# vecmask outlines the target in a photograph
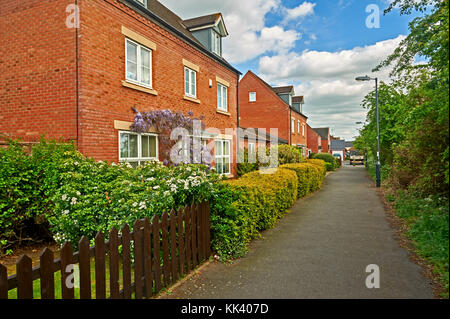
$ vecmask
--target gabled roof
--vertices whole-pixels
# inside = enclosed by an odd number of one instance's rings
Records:
[[[331,140],[330,147],[331,150],[334,151],[341,151],[345,150],[345,140]]]
[[[293,92],[294,89],[292,85],[288,86],[276,87],[272,87],[272,90],[277,94],[285,94]]]
[[[213,14],[207,15],[199,17],[188,19],[183,21],[184,26],[190,31],[197,30],[205,28],[216,27],[217,25],[222,32],[222,36],[227,36],[228,34],[223,18],[221,13],[215,13]]]
[[[133,0],[118,0],[125,4],[162,27],[167,29],[183,40],[184,40],[200,51],[217,61],[232,71],[237,74],[242,74],[224,59],[220,56],[211,52],[199,41],[192,34],[185,25],[183,19],[156,0],[147,0],[147,8],[146,8]]]
[[[303,104],[304,102],[304,96],[296,96],[292,98],[292,102],[294,103],[298,103]]]
[[[314,131],[321,136],[322,139],[324,140],[329,138],[329,129],[328,127],[326,128],[313,128]]]
[[[345,147],[353,147],[353,141],[346,141],[345,143]]]

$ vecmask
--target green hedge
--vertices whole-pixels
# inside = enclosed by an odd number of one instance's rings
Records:
[[[280,167],[280,168],[293,170],[297,174],[298,180],[298,198],[304,197],[313,192],[319,189],[322,185],[324,177],[323,171],[323,167],[314,164],[306,163],[300,163],[298,164],[287,164]]]
[[[212,217],[212,247],[225,259],[242,255],[246,251],[248,243],[253,239],[259,236],[259,232],[273,227],[280,218],[284,215],[297,199],[298,179],[294,171],[284,169],[273,169],[271,174],[262,174],[258,171],[247,174],[236,180],[223,181],[225,188],[221,190],[221,195],[216,197],[216,201],[213,205]]]
[[[313,159],[319,159],[324,161],[327,163],[329,163],[329,165],[326,165],[327,171],[333,171],[339,167],[339,165],[335,157],[332,155],[328,153],[319,153],[314,155]]]

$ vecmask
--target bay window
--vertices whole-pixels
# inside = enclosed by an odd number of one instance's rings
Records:
[[[119,162],[127,162],[135,167],[142,164],[147,161],[158,160],[158,139],[156,134],[152,134],[146,133],[139,134],[130,132],[119,132]]]

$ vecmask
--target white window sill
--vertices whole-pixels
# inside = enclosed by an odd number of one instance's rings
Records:
[[[223,114],[224,115],[231,116],[231,112],[230,114],[229,112],[218,109],[217,108],[217,113]]]
[[[202,102],[199,99],[185,95],[183,97],[184,99],[195,103],[199,104]]]
[[[149,87],[131,82],[126,80],[123,80],[122,82],[122,86],[136,90],[154,95],[158,95],[158,92],[155,90]]]

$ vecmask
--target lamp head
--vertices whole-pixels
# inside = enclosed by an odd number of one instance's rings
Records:
[[[367,76],[362,76],[356,77],[356,81],[368,81],[372,80],[369,76],[365,75]]]

